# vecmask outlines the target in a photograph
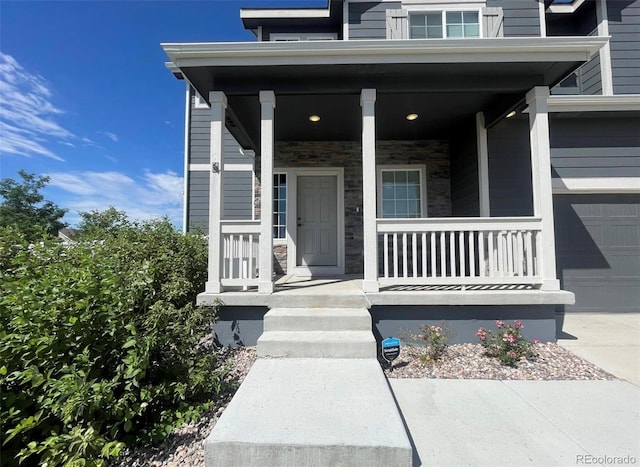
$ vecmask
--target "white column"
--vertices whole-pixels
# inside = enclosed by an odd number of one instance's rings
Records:
[[[362,121],[363,126],[362,133],[363,193],[363,223],[364,257],[364,272],[363,291],[367,293],[375,293],[379,291],[379,285],[377,279],[378,267],[377,263],[378,259],[377,244],[376,221],[377,214],[376,207],[376,199],[377,195],[376,186],[375,109],[376,89],[363,89],[361,93]]]
[[[600,56],[601,78],[603,95],[613,95],[612,69],[610,44],[608,42],[599,50]],[[609,36],[608,16],[607,7],[607,0],[597,0],[596,5],[596,15],[598,23],[598,36]]]
[[[542,250],[541,267],[543,279],[542,289],[549,290],[559,290],[559,282],[556,277],[555,239],[552,188],[549,131],[547,101],[549,94],[549,87],[536,87],[527,93],[526,100],[529,107],[530,138],[531,152],[532,178],[534,217],[540,217],[542,221],[541,244]]]
[[[208,293],[221,293],[223,289],[220,281],[221,277],[222,263],[221,253],[222,247],[221,227],[220,223],[223,210],[223,190],[222,169],[224,162],[224,143],[225,113],[227,106],[227,99],[224,93],[219,91],[213,91],[208,95],[211,107],[210,140],[210,185],[209,208],[209,237],[208,280],[205,288]]]
[[[488,141],[484,115],[481,111],[476,114],[476,127],[477,145],[478,167],[479,204],[480,217],[490,217],[489,179],[488,158]]]
[[[271,91],[260,91],[259,96],[261,107],[261,200],[260,235],[259,281],[258,293],[270,294],[274,290],[272,277],[273,267],[273,167],[274,145],[274,125],[275,93]]]

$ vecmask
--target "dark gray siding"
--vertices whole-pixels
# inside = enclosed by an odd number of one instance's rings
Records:
[[[209,172],[190,172],[189,176],[188,191],[188,230],[194,230],[199,229],[206,233],[208,230],[208,217],[209,195]]]
[[[401,8],[400,2],[367,2],[363,3],[349,3],[349,39],[386,39],[386,10],[391,9],[397,9]]]
[[[610,44],[611,51],[614,94],[627,94],[640,93],[640,0],[608,0],[607,5],[609,32],[612,37]]]
[[[506,119],[488,131],[489,170],[490,204],[491,216],[529,216],[533,215],[529,127],[527,118],[521,117],[515,117],[510,119]]]
[[[224,181],[224,203],[223,220],[248,220],[252,218],[253,201],[252,186],[252,172],[244,171],[229,171],[223,173]],[[189,184],[189,230],[201,229],[206,232],[208,228],[209,188],[209,172],[191,172]]]
[[[192,108],[190,135],[190,163],[197,164],[209,163],[210,141],[210,111],[208,108],[200,109]],[[242,154],[239,145],[230,133],[225,128],[224,149],[225,163],[251,163],[251,158]]]
[[[630,194],[628,195],[554,195],[554,202],[557,262],[558,276],[562,283],[562,288],[576,293],[576,305],[566,307],[566,311],[640,311],[640,195]]]
[[[503,9],[504,19],[504,37],[525,36],[540,36],[540,16],[538,2],[537,0],[487,0],[487,7],[499,7]]]
[[[253,199],[252,188],[253,176],[251,171],[225,171],[223,175],[224,179],[224,207],[223,218],[228,220],[239,219],[252,219]],[[190,171],[189,176],[187,198],[187,224],[189,229],[201,229],[205,232],[208,228],[209,188],[209,171]],[[195,96],[192,101],[189,137],[189,164],[209,164],[210,138],[210,110],[206,108],[195,108]],[[225,164],[251,164],[254,160],[249,156],[242,153],[239,145],[230,133],[225,129],[224,142],[224,154]]]
[[[451,194],[452,216],[479,216],[479,198],[477,152],[477,142],[475,126],[475,120],[471,120],[460,126],[456,138],[451,140],[450,145]]]
[[[606,118],[569,118],[562,115],[553,115],[550,124],[550,140],[553,175],[557,177],[579,178],[584,177],[623,177],[640,176],[640,116],[636,113],[623,118],[615,118],[610,116]]]

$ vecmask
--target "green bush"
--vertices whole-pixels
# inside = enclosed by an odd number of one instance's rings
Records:
[[[211,346],[211,329],[215,316],[215,309],[195,307],[195,296],[203,288],[207,266],[206,242],[202,237],[178,234],[167,220],[128,225],[105,234],[104,239],[63,245],[53,238],[31,246],[15,229],[0,229],[0,424],[2,436],[1,465],[45,463],[49,465],[103,465],[105,459],[117,456],[123,446],[137,442],[152,442],[166,437],[174,427],[197,416],[230,389],[225,382],[226,370],[217,360]]]

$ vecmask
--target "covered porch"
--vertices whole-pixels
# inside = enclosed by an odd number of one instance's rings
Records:
[[[281,295],[274,273],[274,247],[287,246],[287,273],[313,277],[351,273],[350,264],[361,263],[359,289],[367,298],[392,292],[419,295],[424,299],[433,291],[439,298],[464,294],[489,305],[499,298],[480,298],[485,293],[560,291],[556,275],[547,107],[548,88],[595,53],[606,40],[594,37],[422,41],[376,41],[304,43],[164,45],[174,67],[211,105],[211,162],[209,220],[209,277],[202,301],[221,296],[228,306],[234,297]],[[415,171],[431,157],[426,153],[420,158],[390,153],[383,158],[383,146],[401,142],[457,140],[470,128],[472,144],[462,151],[466,161],[476,168],[470,196],[456,190],[458,208],[436,213],[431,207],[430,180],[418,185],[419,196],[401,200],[421,205],[404,217],[401,210],[387,216],[382,171]],[[518,173],[529,178],[531,197],[522,204],[523,215],[505,216],[493,213],[490,185],[488,131],[513,112],[518,114],[526,108],[528,133],[525,143],[530,146],[530,173]],[[235,221],[222,219],[223,194],[221,173],[224,169],[223,133],[226,126],[244,147],[255,149],[260,190],[258,219]],[[279,217],[277,176],[287,174],[286,220]],[[321,158],[321,144],[329,142],[348,157]],[[290,156],[297,141],[308,144],[304,162]],[[322,186],[302,187],[314,178],[333,183],[324,193]],[[323,216],[333,213],[329,234],[324,236]],[[304,231],[308,212],[313,212],[319,222]],[[349,190],[360,193],[355,203],[347,200]],[[327,205],[313,203],[334,192]],[[466,185],[464,176],[456,175],[455,184]],[[554,293],[556,304],[568,300]],[[280,228],[285,230],[284,238],[276,238]],[[407,188],[408,178],[395,187]]]

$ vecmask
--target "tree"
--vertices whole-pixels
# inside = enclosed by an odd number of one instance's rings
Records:
[[[44,233],[55,236],[59,230],[68,224],[61,221],[67,210],[61,208],[51,201],[45,200],[40,192],[50,181],[49,177],[40,177],[20,169],[19,174],[22,179],[22,184],[8,178],[0,180],[0,195],[2,199],[0,206],[0,226],[12,226],[24,234],[26,239],[32,241],[38,239]]]
[[[128,219],[126,212],[117,210],[112,206],[103,211],[95,210],[87,212],[79,212],[81,219],[78,225],[79,234],[84,237],[99,237],[106,233],[114,233],[119,229],[132,225]]]

